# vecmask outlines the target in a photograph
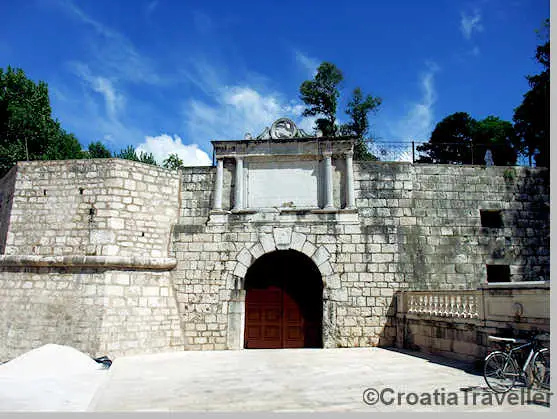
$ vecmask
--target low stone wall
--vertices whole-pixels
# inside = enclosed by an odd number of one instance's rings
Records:
[[[185,349],[183,335],[169,270],[108,270],[100,266],[96,268],[78,267],[11,267],[3,266],[0,275],[0,299],[2,306],[0,313],[0,361],[6,361],[32,349],[48,343],[69,345],[93,356],[107,355],[112,358],[125,355]]]
[[[400,348],[406,348],[436,354],[463,361],[476,362],[483,360],[491,346],[487,339],[489,335],[508,337],[522,337],[534,331],[550,332],[550,306],[549,281],[546,282],[529,282],[510,284],[491,284],[477,290],[431,291],[408,291],[397,293],[396,325],[397,329],[396,345]]]

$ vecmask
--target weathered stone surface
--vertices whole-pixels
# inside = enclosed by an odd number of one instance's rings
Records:
[[[234,193],[234,166],[232,160],[224,159],[222,214],[209,222],[215,168],[193,167],[176,172],[125,161],[108,159],[71,162],[23,162],[0,181],[0,302],[0,315],[12,329],[0,329],[0,358],[12,357],[46,340],[69,344],[92,353],[112,355],[176,349],[221,349],[242,347],[245,275],[253,262],[267,253],[289,249],[305,253],[324,276],[323,333],[326,347],[391,344],[398,335],[390,323],[396,290],[473,289],[486,281],[487,264],[508,264],[511,281],[549,279],[549,206],[547,169],[511,168],[497,167],[458,167],[376,162],[353,163],[357,212],[275,211],[229,214]],[[342,208],[343,160],[333,156],[333,205]],[[479,209],[502,209],[503,228],[482,228]]]
[[[301,252],[304,243],[306,239],[306,236],[293,230],[291,238],[291,244],[290,248]]]
[[[292,231],[291,228],[273,228],[273,234],[276,247],[279,250],[287,250],[289,247],[290,249]]]

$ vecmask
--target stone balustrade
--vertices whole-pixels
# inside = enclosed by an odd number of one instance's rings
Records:
[[[480,318],[481,302],[481,291],[471,290],[463,290],[461,291],[424,291],[404,292],[404,298],[405,306],[401,307],[406,314],[411,315],[449,318],[476,319]]]
[[[406,348],[443,355],[452,358],[467,361],[481,362],[490,348],[487,338],[490,335],[513,337],[536,332],[549,332],[550,287],[548,281],[525,281],[521,282],[496,283],[486,284],[475,290],[403,291],[397,293],[396,312],[395,320],[397,330],[396,343],[397,347]]]

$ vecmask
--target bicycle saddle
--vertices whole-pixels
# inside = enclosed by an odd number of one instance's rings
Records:
[[[527,341],[522,339],[508,338],[499,337],[495,336],[488,336],[488,341],[499,342],[508,343],[512,343],[516,344],[521,343],[526,343]]]

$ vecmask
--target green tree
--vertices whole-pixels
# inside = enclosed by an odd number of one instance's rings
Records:
[[[124,159],[140,162],[153,165],[158,166],[158,165],[152,153],[148,153],[141,151],[138,155],[135,149],[132,145],[129,145],[125,148],[120,150],[120,152],[114,154],[114,157]]]
[[[171,153],[163,162],[162,166],[168,169],[176,170],[183,166],[183,162],[176,153]]]
[[[354,149],[354,159],[359,160],[378,160],[369,152],[366,142],[372,140],[366,137],[369,130],[368,113],[377,111],[382,99],[368,95],[364,95],[359,87],[355,88],[345,111],[347,115],[351,118],[349,122],[338,127],[336,119],[336,114],[340,93],[338,89],[343,79],[343,74],[333,63],[324,62],[317,68],[317,72],[313,80],[305,80],[300,87],[300,98],[307,105],[301,116],[321,116],[315,120],[315,129],[320,130],[325,137],[336,137],[340,135],[353,136],[357,138]]]
[[[120,150],[120,152],[116,153],[115,151],[114,156],[114,157],[124,159],[136,161],[139,161],[139,158],[136,152],[134,147],[131,145],[129,145],[125,148]]]
[[[308,106],[301,115],[306,116],[322,116],[316,120],[316,129],[320,130],[325,137],[332,137],[337,135],[336,117],[337,105],[339,94],[338,87],[343,79],[342,72],[333,64],[328,62],[324,62],[317,68],[317,73],[313,80],[307,80],[302,83],[300,87],[300,99]]]
[[[158,166],[158,164],[155,159],[152,153],[148,153],[141,151],[140,152],[138,156],[138,161],[144,163],[153,165]]]
[[[535,160],[536,166],[550,167],[550,148],[549,127],[550,123],[549,108],[550,76],[550,53],[549,26],[549,19],[545,20],[542,37],[546,41],[537,47],[536,54],[536,60],[542,65],[543,69],[540,74],[526,77],[530,86],[530,90],[524,94],[522,103],[515,109],[513,118],[514,124],[518,137],[518,146],[521,153],[530,156],[535,156]]]
[[[471,164],[472,160],[471,146],[475,121],[468,113],[462,112],[458,112],[448,116],[438,123],[432,133],[429,142],[417,147],[418,152],[425,153],[416,161],[424,163],[439,163],[446,164],[450,163],[467,164]]]
[[[5,70],[0,67],[0,176],[4,175],[18,160],[59,159],[71,159],[84,157],[78,140],[71,134],[62,129],[59,122],[53,118],[50,103],[47,84],[41,81],[37,83],[27,78],[23,70],[9,67]]]
[[[514,131],[511,123],[492,116],[487,117],[483,120],[477,121],[466,112],[458,112],[448,116],[438,123],[432,133],[429,142],[417,147],[418,152],[423,153],[417,161],[421,163],[458,164],[484,164],[487,150],[491,151],[493,160],[496,165],[511,165],[516,163],[516,152],[513,146],[515,139]]]
[[[474,146],[474,164],[483,164],[486,152],[489,148],[491,152],[494,164],[499,166],[516,165],[517,153],[515,147],[517,140],[516,132],[511,122],[502,120],[494,116],[488,116],[488,117],[475,123],[473,136]]]
[[[111,153],[100,141],[96,141],[89,144],[88,149],[88,158],[108,158],[113,157]]]
[[[354,158],[357,160],[377,160],[377,157],[370,153],[366,143],[366,137],[369,131],[368,113],[372,112],[376,112],[382,101],[380,98],[369,95],[364,96],[360,88],[358,87],[354,89],[352,99],[348,104],[345,112],[352,119],[348,123],[341,125],[341,134],[356,136],[357,138],[354,148]],[[371,140],[368,137],[367,141]]]

